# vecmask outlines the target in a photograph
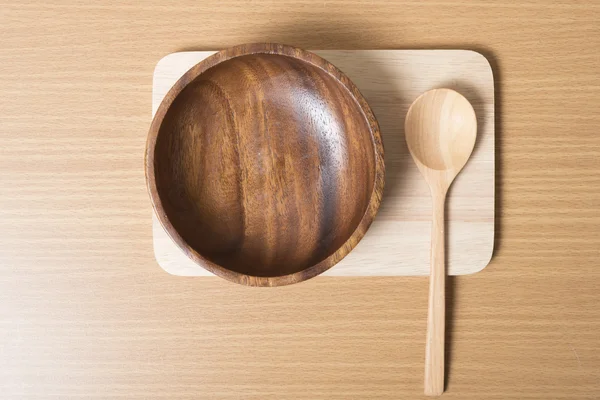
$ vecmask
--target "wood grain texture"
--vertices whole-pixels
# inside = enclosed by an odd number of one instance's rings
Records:
[[[354,84],[336,67],[314,54],[291,46],[258,43],[239,45],[208,57],[186,72],[169,91],[156,112],[149,131],[146,158],[146,177],[155,213],[169,236],[189,258],[212,273],[238,283],[254,286],[277,286],[300,282],[320,274],[345,257],[363,237],[376,214],[382,198],[385,171],[383,147],[378,124],[369,106]]]
[[[600,4],[596,1],[397,1],[183,1],[170,5],[159,1],[114,3],[3,1],[0,8],[0,319],[0,384],[3,399],[329,399],[418,399],[422,394],[422,370],[427,300],[426,277],[369,278],[319,277],[297,285],[265,290],[231,284],[220,279],[180,278],[161,271],[153,257],[150,236],[152,211],[146,190],[142,161],[150,117],[152,73],[156,60],[173,51],[226,48],[235,44],[268,40],[311,49],[469,48],[481,51],[493,62],[497,88],[497,241],[492,263],[477,275],[453,277],[448,283],[448,387],[442,399],[596,399],[600,390],[600,231],[600,113],[600,53]]]
[[[469,164],[452,187],[448,200],[448,270],[451,275],[470,274],[482,270],[488,263],[492,255],[494,240],[494,169],[495,165],[494,142],[494,83],[490,64],[481,54],[468,50],[369,50],[355,51],[333,50],[316,50],[315,52],[336,65],[356,83],[377,116],[386,150],[386,187],[381,209],[366,235],[352,252],[332,268],[323,273],[328,276],[388,276],[429,274],[429,262],[431,201],[429,188],[411,159],[404,138],[404,117],[412,101],[431,88],[449,86],[465,94],[473,103],[478,113],[480,131],[476,148]],[[155,217],[153,223],[153,240],[155,256],[162,268],[172,274],[186,276],[211,276],[210,272],[193,261],[174,243]],[[190,67],[214,53],[213,51],[172,53],[162,58],[155,67],[153,83],[153,109],[154,113],[170,88]]]

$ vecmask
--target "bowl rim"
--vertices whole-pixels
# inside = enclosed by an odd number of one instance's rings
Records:
[[[251,43],[239,45],[219,51],[201,61],[184,73],[166,94],[158,108],[151,123],[147,139],[144,164],[147,187],[153,208],[159,222],[170,237],[184,254],[197,264],[212,273],[230,281],[249,286],[262,286],[266,287],[287,285],[304,281],[320,274],[332,267],[349,254],[363,237],[374,219],[382,200],[385,171],[383,143],[378,122],[366,100],[351,80],[333,64],[311,52],[292,46],[273,43]],[[165,212],[156,184],[156,179],[154,171],[156,143],[164,117],[174,101],[187,85],[192,82],[200,75],[216,65],[231,59],[252,54],[271,54],[291,57],[309,63],[325,72],[345,87],[358,105],[369,126],[375,159],[374,184],[368,205],[359,223],[350,236],[336,251],[318,263],[300,271],[290,274],[270,277],[249,275],[230,270],[207,259],[186,242],[171,223]]]

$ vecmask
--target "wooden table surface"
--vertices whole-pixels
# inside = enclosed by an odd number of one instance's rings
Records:
[[[600,398],[600,1],[357,1],[210,1],[86,2],[1,1],[0,6],[0,398],[279,399],[418,399],[422,392],[427,289],[427,278],[318,278],[294,286],[270,289],[246,288],[217,279],[173,277],[163,272],[152,257],[151,210],[145,186],[142,160],[151,110],[152,71],[157,61],[170,52],[193,49],[218,49],[243,42],[276,41],[313,49],[462,48],[479,50],[491,60],[497,81],[497,242],[493,262],[481,273],[450,280],[449,378],[446,399],[562,399]]]

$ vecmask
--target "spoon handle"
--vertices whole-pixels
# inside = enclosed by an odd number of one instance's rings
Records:
[[[428,314],[426,348],[424,390],[426,396],[440,396],[444,390],[444,357],[445,323],[445,252],[444,213],[445,195],[433,194],[433,218],[431,244],[431,258]]]

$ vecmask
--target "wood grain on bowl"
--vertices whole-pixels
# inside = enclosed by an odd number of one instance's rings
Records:
[[[288,46],[271,44],[250,44],[219,52],[196,65],[179,80],[165,97],[151,125],[146,153],[146,171],[150,195],[159,220],[173,240],[190,258],[217,275],[246,285],[273,286],[294,283],[310,278],[328,269],[344,257],[361,239],[375,216],[381,200],[384,178],[383,147],[377,122],[367,103],[349,79],[327,61],[309,52]]]

